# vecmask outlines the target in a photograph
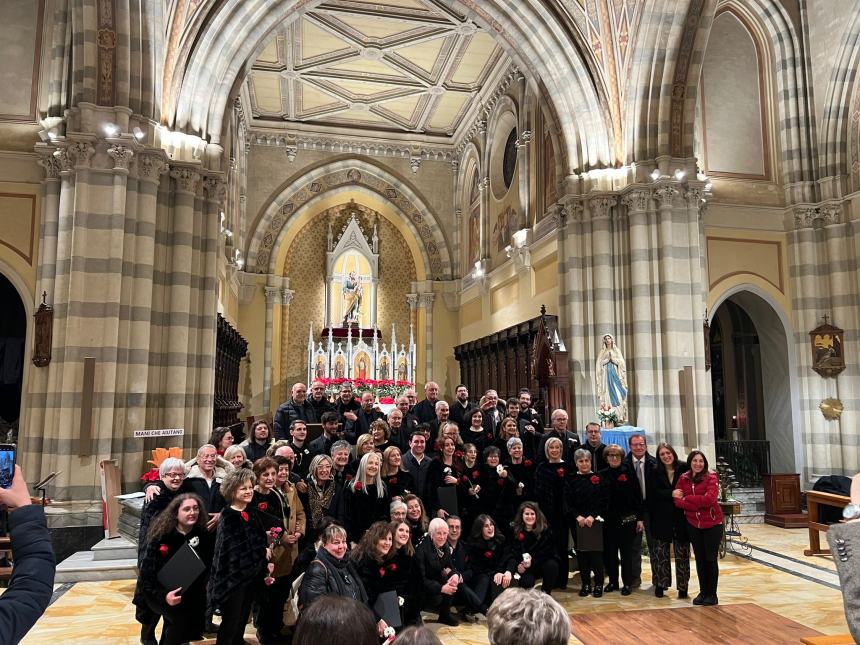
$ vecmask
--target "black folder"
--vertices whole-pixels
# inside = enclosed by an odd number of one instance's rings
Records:
[[[601,552],[604,550],[603,543],[603,523],[598,521],[594,521],[591,527],[577,525],[576,530],[576,547],[577,551],[588,552]]]
[[[387,623],[387,625],[396,629],[402,626],[402,622],[399,604],[399,600],[396,591],[388,591],[380,594],[374,604],[373,609],[374,613]]]
[[[181,587],[181,593],[187,590],[200,576],[206,569],[205,565],[189,543],[185,542],[182,546],[161,569],[156,576],[159,582],[168,592]]]
[[[459,515],[458,511],[457,488],[454,486],[439,486],[437,492],[440,508],[447,512],[450,515]]]

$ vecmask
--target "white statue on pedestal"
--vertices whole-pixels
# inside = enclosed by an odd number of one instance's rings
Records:
[[[596,391],[600,409],[609,406],[615,411],[618,424],[627,422],[627,406],[628,388],[626,376],[626,363],[621,351],[615,343],[614,337],[610,334],[604,334],[603,339],[603,346],[597,357],[595,378],[596,382]]]

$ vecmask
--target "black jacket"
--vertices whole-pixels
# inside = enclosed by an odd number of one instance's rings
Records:
[[[383,413],[375,409],[371,409],[368,413],[362,408],[355,412],[357,417],[356,421],[346,420],[344,426],[346,440],[353,444],[355,444],[359,435],[370,433],[370,425],[375,421],[379,419],[384,419]]]
[[[609,490],[608,506],[606,519],[609,525],[619,525],[624,517],[635,516],[637,520],[643,520],[644,516],[640,487],[633,470],[626,464],[622,464],[617,468],[607,468],[597,473],[601,478],[606,479]]]
[[[467,402],[465,408],[456,398],[449,406],[450,413],[449,420],[458,424],[461,434],[470,426],[471,422],[469,414],[473,406],[471,402]]]
[[[4,643],[15,645],[22,639],[47,608],[52,595],[55,571],[55,558],[43,508],[36,505],[28,505],[17,509],[9,514],[10,542],[16,559],[9,585],[0,598],[0,634]]]
[[[419,423],[430,423],[436,419],[435,407],[435,403],[424,399],[415,405],[411,412],[417,419]]]
[[[307,401],[314,410],[316,418],[316,423],[321,423],[321,417],[326,412],[335,410],[335,406],[330,402],[326,396],[324,396],[318,401],[314,400],[313,396],[308,396]]]
[[[545,445],[548,439],[554,437],[562,440],[562,460],[571,465],[575,465],[574,455],[575,451],[581,447],[580,437],[575,433],[569,430],[565,431],[563,435],[552,429],[541,435],[535,453],[535,460],[539,463],[547,461],[545,450]]]
[[[299,607],[304,608],[309,606],[322,595],[336,595],[352,598],[366,605],[369,599],[359,574],[354,565],[346,555],[342,560],[337,560],[327,552],[323,546],[317,550],[316,557],[308,566],[299,590]]]
[[[581,446],[592,454],[592,469],[594,472],[598,472],[609,466],[604,456],[604,451],[607,446],[602,441],[598,446],[594,447],[587,441]]]
[[[266,573],[266,550],[267,544],[266,529],[256,509],[250,505],[242,513],[229,506],[224,507],[218,526],[214,551],[207,590],[208,611],[222,606],[237,589],[246,585],[261,583]]]
[[[285,440],[290,438],[289,432],[289,428],[293,421],[299,419],[309,423],[318,423],[318,419],[314,408],[306,399],[304,403],[300,404],[291,399],[279,405],[275,414],[274,421],[274,432],[276,440]]]
[[[489,542],[482,537],[479,540],[468,545],[469,563],[473,574],[484,574],[492,576],[496,573],[504,573],[506,564],[506,550],[502,539],[498,536]]]
[[[380,562],[366,554],[361,560],[352,562],[359,576],[367,594],[367,604],[373,609],[379,595],[389,591],[396,591],[398,565],[393,559]],[[375,615],[377,620],[383,616]]]
[[[522,562],[524,553],[528,553],[532,560],[531,570],[538,576],[544,562],[553,559],[557,559],[551,528],[546,528],[539,536],[532,532],[523,530],[514,532],[512,541],[507,554],[507,560],[504,570],[516,575],[518,565]]]
[[[653,484],[653,474],[657,466],[657,459],[649,453],[646,453],[645,458],[645,470],[644,477],[645,481],[646,497],[650,496],[651,488]],[[636,475],[632,452],[628,451],[624,458],[623,463],[629,467],[635,478]]]
[[[245,453],[247,460],[252,463],[265,456],[268,449],[271,445],[270,441],[261,445],[253,439],[250,439],[239,445]]]
[[[572,475],[573,469],[567,462],[553,463],[546,461],[538,465],[535,475],[535,497],[553,529],[558,532],[566,528],[565,511],[564,507],[565,487],[567,479]]]
[[[564,503],[566,515],[570,526],[576,526],[576,518],[581,516],[586,518],[590,516],[594,518],[600,516],[605,519],[607,514],[608,492],[608,480],[593,472],[584,475],[578,472],[567,478],[565,485]]]
[[[343,520],[350,542],[358,543],[363,535],[374,522],[389,519],[389,499],[387,495],[378,498],[375,485],[362,486],[362,490],[354,490],[350,485],[346,485],[340,494],[342,498]],[[356,482],[356,486],[361,484]]]
[[[432,597],[441,594],[441,589],[453,573],[462,573],[457,571],[454,565],[450,548],[447,542],[443,545],[440,556],[431,538],[427,535],[416,548],[415,559],[419,575],[423,582],[425,595]],[[442,572],[447,569],[447,574]]]
[[[655,468],[651,475],[651,483],[646,485],[649,491],[648,499],[646,504],[651,517],[650,530],[653,537],[662,541],[678,540],[686,543],[689,539],[686,528],[688,524],[683,510],[675,506],[672,493],[681,475],[689,469],[686,463],[679,462],[670,483],[666,471]]]

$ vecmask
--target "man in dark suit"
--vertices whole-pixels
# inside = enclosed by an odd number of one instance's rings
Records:
[[[599,423],[594,422],[586,424],[586,443],[582,446],[592,454],[592,467],[595,473],[601,471],[609,465],[603,455],[606,446],[602,441]]]
[[[337,412],[331,410],[323,413],[321,420],[323,430],[323,434],[310,442],[311,457],[321,454],[329,455],[332,444],[342,437],[343,433]]]
[[[344,427],[345,437],[351,444],[355,444],[357,439],[362,434],[370,433],[370,424],[379,419],[384,419],[383,413],[374,408],[374,395],[370,392],[363,392],[361,399],[361,407],[355,415],[355,420],[347,420]]]
[[[436,419],[436,414],[435,407],[438,400],[439,388],[437,383],[431,381],[425,384],[425,399],[414,406],[413,413],[420,423],[430,423]]]
[[[463,384],[458,384],[455,390],[455,401],[450,404],[450,420],[458,424],[461,433],[465,432],[470,425],[470,421],[468,417],[468,411],[473,407],[469,399],[469,394],[467,386]]]
[[[575,464],[573,457],[574,452],[582,446],[578,435],[568,429],[569,418],[567,412],[562,409],[557,409],[552,412],[551,419],[551,428],[541,436],[535,456],[535,462],[540,463],[547,460],[545,449],[546,441],[550,438],[554,437],[562,440],[563,450],[562,459],[573,467]]]
[[[355,421],[356,415],[360,407],[359,402],[355,399],[352,386],[348,382],[341,385],[339,396],[336,402],[335,409],[338,413],[341,424],[345,424],[348,421]]]
[[[650,528],[650,515],[646,501],[653,485],[653,475],[657,465],[657,461],[655,457],[647,452],[647,443],[644,435],[635,435],[629,439],[629,451],[624,460],[635,474],[639,482],[643,500],[645,535],[648,545],[652,579],[656,579],[655,576],[657,568],[656,557],[656,546],[653,540]],[[642,548],[642,542],[641,538],[634,540],[633,549],[633,586],[641,586]]]
[[[276,411],[274,419],[274,433],[277,440],[289,439],[288,430],[291,424],[297,419],[308,423],[318,423],[314,407],[307,401],[307,386],[303,383],[295,383],[291,390],[291,399],[281,404]]]
[[[431,459],[426,456],[426,438],[421,431],[415,430],[410,437],[410,450],[403,455],[402,460],[403,467],[411,474],[416,488],[415,492],[422,500],[428,512],[435,505],[436,495],[432,488],[432,483],[429,474],[431,466]]]
[[[311,384],[311,397],[307,400],[314,410],[317,423],[322,423],[321,419],[324,413],[335,409],[328,399],[325,392],[325,385],[320,381],[313,381]]]
[[[539,413],[532,406],[532,397],[530,391],[526,388],[522,388],[519,392],[518,396],[519,410],[519,418],[522,420],[528,420],[529,423],[535,426],[538,432],[542,432],[545,426]]]
[[[396,402],[397,408],[402,412],[402,426],[406,432],[407,442],[410,435],[419,426],[419,421],[411,411],[411,405],[408,397],[404,394],[397,398]]]

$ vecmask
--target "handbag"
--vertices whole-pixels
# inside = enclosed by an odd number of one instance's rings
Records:
[[[303,581],[304,572],[295,579],[291,586],[289,597],[284,605],[283,614],[283,621],[286,626],[292,626],[297,623],[300,611],[298,606],[299,598],[299,590]]]

